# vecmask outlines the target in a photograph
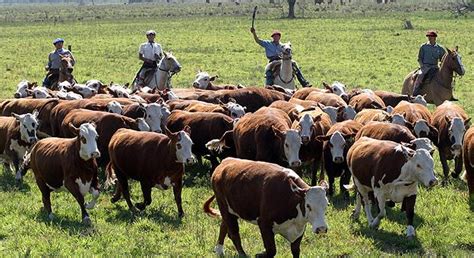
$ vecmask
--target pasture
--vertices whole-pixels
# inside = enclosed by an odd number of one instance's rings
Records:
[[[0,23],[0,99],[12,97],[16,84],[23,79],[42,82],[47,55],[53,48],[51,41],[58,36],[66,39],[65,45],[70,45],[77,61],[74,73],[77,80],[81,82],[91,79],[120,83],[131,82],[140,65],[137,54],[139,44],[145,41],[144,32],[149,29],[157,30],[157,40],[166,51],[172,51],[183,67],[182,71],[172,78],[174,87],[190,87],[197,69],[201,69],[220,76],[218,82],[247,85],[262,85],[265,62],[264,51],[253,40],[249,31],[250,16],[231,17],[227,16],[166,17],[155,10],[156,16],[99,19],[34,22],[28,20]],[[84,227],[80,221],[80,212],[76,202],[68,192],[52,193],[52,205],[56,218],[51,222],[42,210],[41,196],[30,170],[21,189],[16,188],[13,174],[0,173],[0,255],[7,256],[33,255],[38,256],[104,255],[210,256],[218,236],[219,220],[208,217],[202,212],[202,204],[213,193],[210,187],[208,167],[186,168],[183,198],[184,219],[179,219],[171,191],[152,190],[153,203],[140,216],[132,217],[124,201],[110,204],[111,191],[102,191],[97,207],[90,212],[93,227]],[[291,20],[280,19],[278,13],[269,11],[257,17],[256,28],[260,38],[267,38],[273,28],[283,31],[282,41],[292,41],[294,57],[299,63],[303,72],[315,87],[320,87],[322,81],[342,81],[351,88],[360,87],[400,92],[404,76],[417,66],[418,46],[425,41],[424,32],[433,28],[439,31],[439,44],[452,48],[457,45],[467,71],[465,77],[457,79],[455,95],[470,116],[474,116],[473,93],[471,88],[474,84],[473,15],[456,18],[448,12],[391,12],[348,14],[343,13],[315,15],[311,18]],[[447,187],[438,186],[431,190],[420,189],[415,214],[416,239],[410,241],[405,238],[405,215],[400,212],[400,206],[387,210],[387,216],[378,230],[369,229],[364,215],[357,221],[351,221],[349,217],[354,206],[353,195],[350,201],[344,201],[337,188],[335,197],[331,197],[326,219],[330,228],[326,235],[314,235],[307,229],[301,245],[301,254],[305,257],[350,255],[354,256],[414,255],[472,256],[474,252],[474,203],[469,204],[466,184],[459,179],[452,179]],[[241,234],[244,248],[250,256],[263,251],[263,244],[256,226],[241,221]],[[280,235],[277,239],[277,256],[286,257],[291,255],[288,243]],[[225,239],[226,255],[237,255],[230,239]],[[132,200],[142,199],[138,184],[133,184]],[[415,26],[415,30],[403,30],[403,19],[410,19]],[[441,166],[436,152],[435,156],[437,177],[441,177]],[[88,9],[63,8],[72,12],[84,12]]]

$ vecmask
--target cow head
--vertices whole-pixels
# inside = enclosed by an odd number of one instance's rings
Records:
[[[24,80],[19,83],[18,83],[16,92],[14,93],[14,97],[17,98],[24,98],[30,96],[30,95],[27,90],[31,90],[33,88],[37,86],[37,82],[30,83],[29,81],[25,80]]]
[[[97,93],[106,93],[104,89],[106,88],[106,85],[101,82],[101,81],[93,79],[94,80],[88,80],[85,84],[88,88],[93,89],[95,89]]]
[[[191,128],[189,126],[185,126],[183,130],[175,133],[170,132],[168,128],[165,128],[167,136],[171,139],[171,141],[175,148],[176,152],[176,158],[177,158],[176,162],[181,163],[188,165],[193,165],[196,161],[192,153],[192,147],[193,143],[190,137],[191,132]]]
[[[76,84],[74,85],[73,86],[73,90],[77,92],[79,94],[84,98],[89,98],[97,94],[98,92],[99,91],[93,88],[89,88],[89,87],[85,85]]]
[[[451,150],[455,157],[457,157],[461,155],[461,151],[462,147],[464,134],[467,129],[469,126],[470,122],[470,118],[465,121],[463,121],[463,119],[459,117],[455,117],[451,119],[445,116],[445,120],[448,125],[449,125],[448,130],[448,136],[451,143]]]
[[[298,167],[301,165],[301,161],[299,158],[299,153],[302,142],[299,134],[297,130],[290,129],[285,131],[284,132],[280,130],[273,126],[272,125],[272,129],[275,135],[279,140],[279,142],[283,143],[283,151],[286,158],[290,167]]]
[[[207,88],[211,82],[218,78],[218,75],[212,76],[212,77],[206,72],[198,71],[198,72],[193,83],[193,87],[195,88],[202,89],[207,89]]]
[[[12,114],[16,119],[19,123],[19,127],[21,138],[24,141],[30,144],[32,144],[38,141],[37,134],[36,134],[39,127],[38,116],[39,112],[35,109],[32,114],[28,113],[20,115],[13,113]]]
[[[412,101],[410,102],[420,104],[426,107],[427,105],[427,101],[425,99],[426,94],[424,95],[418,95],[410,100]]]
[[[417,138],[407,143],[402,143],[404,146],[414,150],[423,149],[427,150],[432,156],[433,154],[435,149],[432,144],[432,142],[430,139],[426,138]]]
[[[79,128],[76,128],[72,123],[68,123],[70,128],[78,138],[80,142],[79,156],[85,161],[89,160],[93,158],[99,158],[101,155],[97,145],[98,134],[96,130],[96,126],[95,123],[87,123],[81,124]]]
[[[328,227],[325,217],[325,213],[329,203],[326,196],[327,184],[324,184],[320,186],[314,186],[307,189],[302,189],[296,185],[293,178],[289,178],[291,190],[299,196],[304,198],[305,212],[305,218],[312,226],[312,231],[317,234],[322,233],[327,233]]]
[[[147,122],[151,129],[151,131],[161,133],[162,131],[161,127],[163,115],[162,112],[162,104],[158,103],[152,103],[145,106],[146,111],[145,112],[145,121]]]
[[[348,102],[349,101],[349,97],[346,91],[346,86],[343,84],[337,81],[336,81],[331,85],[326,84],[328,83],[323,82],[323,86],[331,92],[341,97],[344,101]]]
[[[118,114],[122,114],[123,110],[123,106],[118,102],[114,100],[115,101],[109,101],[111,102],[107,103],[107,112]]]
[[[318,103],[318,107],[323,111],[329,116],[331,120],[331,124],[333,124],[337,123],[338,112],[338,108],[330,106],[326,106],[320,103]]]
[[[302,143],[305,145],[309,143],[311,139],[314,129],[314,124],[315,122],[320,120],[321,115],[318,115],[318,116],[314,118],[309,114],[305,114],[300,118],[299,123],[299,132],[301,139]]]
[[[147,122],[146,122],[144,118],[139,118],[135,119],[139,131],[151,131],[150,127]]]
[[[318,136],[317,139],[321,141],[326,141],[331,153],[333,163],[339,164],[343,163],[345,159],[344,154],[344,150],[352,144],[355,134],[342,134],[341,132],[337,131],[333,133],[334,134],[323,136]]]
[[[34,97],[32,98],[39,99],[44,99],[53,97],[49,94],[48,89],[47,89],[43,87],[37,87],[33,89],[32,90],[28,89],[27,90],[28,93]]]
[[[130,98],[130,94],[128,89],[122,86],[118,85],[113,85],[111,82],[111,84],[108,88],[110,92],[114,97],[121,98]]]
[[[407,122],[404,117],[404,113],[402,114],[397,114],[399,113],[391,115],[390,114],[390,119],[391,123],[400,125],[405,126]]]
[[[427,187],[431,187],[437,184],[438,181],[434,174],[434,161],[432,157],[429,152],[425,149],[418,149],[414,151],[405,147],[399,144],[396,148],[397,151],[401,151],[404,155],[407,160],[405,164],[402,166],[401,171],[400,179],[408,181],[415,180],[421,183]]]
[[[357,113],[353,107],[349,105],[345,106],[342,106],[338,108],[337,115],[337,121],[353,120],[357,114]]]
[[[171,114],[171,112],[168,105],[163,102],[163,100],[160,101],[162,102],[158,102],[161,106],[161,110],[162,116],[161,123],[162,127],[166,126],[168,119]]]
[[[226,110],[229,112],[229,116],[233,119],[238,119],[245,115],[245,113],[246,107],[241,106],[240,104],[236,103],[235,99],[233,99],[231,98],[228,103],[224,104],[225,103],[221,103],[221,106]]]

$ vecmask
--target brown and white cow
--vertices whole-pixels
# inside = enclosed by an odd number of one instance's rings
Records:
[[[265,249],[264,257],[272,257],[276,256],[275,234],[280,234],[291,243],[291,250],[294,257],[299,257],[301,241],[306,227],[306,223],[310,222],[313,233],[326,233],[328,229],[325,217],[325,213],[328,205],[325,186],[316,186],[310,187],[292,170],[271,163],[231,158],[226,158],[215,170],[211,179],[214,195],[204,203],[204,212],[212,216],[221,216],[222,220],[217,244],[214,250],[219,255],[224,255],[224,242],[226,235],[231,239],[239,255],[246,256],[245,252],[242,247],[239,231],[238,218],[248,221],[259,226]],[[210,206],[215,197],[220,211],[211,208]]]
[[[338,108],[339,107],[343,106],[347,106],[347,104],[343,99],[343,98],[337,95],[332,93],[316,92],[312,92],[307,96],[305,100],[309,100],[317,102],[326,106],[330,106]]]
[[[207,90],[211,90],[215,91],[218,90],[235,90],[233,89],[243,88],[243,86],[237,85],[213,85],[213,82],[218,78],[218,74],[211,77],[207,72],[199,71],[198,72],[193,83],[193,87],[198,89]]]
[[[11,169],[11,164],[14,167],[15,177],[17,181],[21,180],[22,176],[21,172],[19,171],[19,167],[26,153],[34,143],[38,142],[37,131],[39,127],[38,117],[38,113],[35,109],[32,114],[28,113],[20,115],[13,113],[13,117],[6,117],[0,116],[0,159],[2,159],[7,169]]]
[[[353,218],[358,219],[363,202],[369,226],[373,228],[377,228],[382,218],[386,215],[385,206],[385,202],[388,200],[398,203],[402,202],[402,211],[406,212],[408,223],[406,234],[409,238],[415,237],[415,230],[413,224],[414,210],[418,186],[418,182],[427,187],[431,187],[437,184],[437,180],[434,174],[434,161],[430,154],[427,150],[421,149],[414,151],[402,145],[391,141],[379,140],[363,137],[355,142],[347,154],[347,160],[349,168],[352,174],[354,183],[358,193],[356,197],[356,206],[353,212]],[[374,218],[371,211],[372,201],[369,196],[372,192],[378,204],[379,214]]]
[[[95,159],[101,156],[96,143],[98,136],[94,124],[86,123],[77,128],[71,125],[76,132],[76,137],[71,139],[59,138],[48,138],[38,141],[32,148],[25,163],[25,170],[29,167],[32,169],[38,186],[42,194],[44,208],[47,213],[49,218],[53,220],[50,197],[51,192],[59,190],[64,187],[71,193],[79,204],[81,210],[83,223],[89,225],[91,221],[86,209],[93,208],[99,196],[97,164]],[[85,204],[84,197],[89,191],[92,195],[93,199],[90,203]]]
[[[107,184],[110,184],[116,178],[119,184],[111,201],[113,203],[117,202],[123,195],[131,212],[137,212],[136,208],[143,210],[152,203],[151,194],[152,187],[157,187],[164,190],[172,186],[175,199],[178,209],[178,214],[180,217],[184,215],[181,197],[183,174],[184,176],[184,164],[189,165],[194,164],[195,160],[191,151],[192,141],[190,137],[190,128],[185,126],[185,130],[173,133],[166,129],[166,135],[152,132],[139,132],[128,129],[119,129],[113,136],[109,144],[110,162],[107,168]],[[144,197],[144,201],[133,206],[130,197],[128,181],[129,178],[139,181],[141,186]]]
[[[470,198],[474,199],[474,127],[470,127],[466,132],[464,137],[463,150],[463,157],[465,168],[465,173],[464,178],[467,182]]]
[[[444,103],[438,106],[433,114],[433,126],[437,128],[439,135],[438,148],[443,169],[444,178],[443,183],[446,183],[448,179],[449,168],[447,160],[455,159],[455,168],[452,174],[455,177],[459,176],[462,170],[462,149],[464,134],[470,124],[470,119],[461,107],[449,101],[445,101]]]
[[[432,124],[432,115],[428,108],[420,104],[416,103],[412,103],[405,101],[401,101],[398,105],[393,108],[393,114],[402,114],[405,121],[413,125],[413,131],[417,137],[426,137],[433,141],[436,145],[438,140],[438,131]]]
[[[356,121],[364,125],[372,121],[376,121],[383,122],[389,121],[390,117],[390,114],[383,110],[379,109],[365,109],[359,112],[358,112],[354,119]]]
[[[303,106],[291,102],[280,100],[272,103],[269,107],[274,108],[280,109],[281,110],[288,114],[288,115],[292,121],[298,119],[299,113],[305,109]]]
[[[350,173],[345,160],[348,150],[353,144],[355,135],[357,134],[362,127],[362,124],[352,120],[348,120],[332,125],[325,135],[316,137],[319,141],[324,141],[323,150],[324,168],[328,177],[329,183],[328,195],[333,195],[334,191],[334,180],[336,177],[340,177],[340,191],[348,197],[346,189],[342,186],[349,184],[350,178]],[[324,173],[320,174],[324,176]]]
[[[14,94],[14,98],[25,98],[31,96],[30,92],[27,90],[30,90],[37,86],[37,82],[30,82],[26,80],[23,80],[18,83],[16,92]]]
[[[145,119],[141,118],[134,119],[120,115],[106,112],[83,109],[77,109],[68,113],[64,119],[61,126],[61,135],[68,138],[75,136],[75,131],[71,129],[70,124],[77,126],[89,122],[94,122],[97,132],[100,136],[97,141],[98,148],[101,154],[101,158],[97,158],[98,167],[104,167],[108,164],[109,160],[108,145],[114,133],[121,128],[126,128],[141,131],[150,131],[150,128],[146,122]]]
[[[301,161],[299,157],[299,152],[301,145],[301,138],[298,131],[291,128],[291,121],[287,114],[281,110],[273,108],[264,107],[252,114],[247,114],[238,121],[235,125],[233,135],[237,157],[241,158],[271,162],[279,164],[287,163],[290,167],[297,167],[301,165]]]

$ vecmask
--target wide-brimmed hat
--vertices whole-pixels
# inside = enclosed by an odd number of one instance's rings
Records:
[[[57,39],[53,40],[53,45],[56,45],[57,43],[64,42],[64,39],[60,38],[55,38]]]
[[[428,30],[430,31],[427,31],[426,36],[429,37],[437,37],[437,35],[436,31],[432,30]]]
[[[272,38],[274,36],[277,35],[281,36],[281,32],[278,30],[274,30],[271,35]]]
[[[148,30],[146,33],[147,36],[151,34],[156,35],[156,32],[153,30]]]

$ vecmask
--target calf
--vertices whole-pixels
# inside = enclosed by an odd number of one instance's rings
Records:
[[[89,122],[93,122],[96,126],[96,130],[100,136],[97,141],[98,148],[102,156],[96,159],[99,167],[104,167],[108,164],[109,160],[108,145],[114,133],[121,128],[125,128],[142,131],[150,131],[150,128],[143,118],[132,119],[124,116],[100,111],[96,111],[84,109],[78,109],[72,111],[67,114],[62,123],[61,130],[61,134],[65,137],[74,137],[75,131],[71,129],[70,124],[77,126]]]
[[[277,163],[282,164],[286,161],[289,166],[293,167],[297,167],[301,165],[301,161],[299,158],[299,152],[301,145],[301,139],[297,130],[291,129],[291,121],[287,114],[281,110],[273,108],[264,107],[253,114],[247,114],[238,121],[234,128],[233,136],[236,149],[236,157],[241,158]]]
[[[347,163],[352,174],[354,183],[358,193],[356,198],[356,206],[352,216],[357,219],[360,213],[361,207],[363,202],[369,226],[373,228],[378,228],[381,220],[386,214],[385,207],[385,202],[388,200],[398,203],[403,202],[402,206],[402,210],[406,212],[408,223],[406,234],[409,238],[415,237],[415,230],[413,224],[414,210],[418,185],[418,181],[427,187],[431,187],[437,184],[437,180],[434,174],[434,163],[433,159],[427,150],[421,149],[414,151],[400,144],[390,141],[379,140],[363,137],[350,148],[347,157]],[[372,192],[378,204],[379,213],[374,219],[371,212],[371,206],[372,200],[368,197]]]
[[[232,90],[240,88],[244,88],[242,86],[238,85],[213,85],[213,81],[219,77],[216,75],[211,77],[207,72],[199,71],[197,74],[193,83],[193,87],[198,89],[207,90],[214,90],[212,91],[219,90]]]
[[[30,90],[37,86],[37,82],[32,82],[32,83],[26,80],[22,80],[19,84],[18,82],[16,93],[15,91],[14,96],[16,98],[25,98],[31,95],[28,90]]]
[[[368,108],[375,109],[382,109],[387,108],[382,100],[382,99],[373,93],[368,92],[364,92],[354,96],[350,99],[349,104],[350,105],[358,112]]]
[[[22,174],[19,170],[19,166],[25,155],[32,145],[38,141],[37,132],[39,125],[37,117],[38,117],[38,113],[35,109],[32,114],[28,113],[21,115],[13,114],[14,117],[0,117],[0,158],[8,165],[7,168],[10,169],[12,164],[14,167],[15,177],[18,181],[22,179]]]
[[[264,257],[275,257],[276,249],[274,235],[278,233],[291,243],[291,250],[294,257],[300,257],[300,245],[305,229],[305,225],[309,222],[312,227],[312,232],[318,234],[327,232],[328,228],[325,218],[325,213],[328,203],[326,196],[326,188],[321,186],[310,187],[292,170],[270,163],[231,158],[226,158],[215,170],[211,179],[214,195],[207,200],[204,205],[204,212],[209,215],[222,217],[219,235],[215,251],[219,255],[224,255],[224,241],[227,234],[231,240],[240,256],[246,256],[241,244],[239,231],[238,218],[242,219],[259,226],[265,249]],[[215,197],[220,211],[211,208],[210,206]]]
[[[464,138],[463,149],[463,158],[466,171],[465,174],[465,178],[467,182],[468,186],[469,194],[472,200],[473,198],[474,200],[474,127],[470,127],[467,131]]]
[[[97,167],[95,159],[101,156],[96,143],[98,136],[94,124],[86,123],[77,128],[72,125],[70,125],[75,132],[76,137],[71,139],[57,138],[49,138],[38,141],[33,147],[25,163],[25,168],[31,167],[33,171],[37,184],[42,194],[43,205],[50,219],[53,219],[50,197],[50,193],[59,189],[63,186],[71,193],[79,204],[81,210],[83,223],[89,225],[91,221],[85,208],[93,208],[99,195]],[[85,205],[84,197],[87,192],[91,193],[93,198],[91,202]]]
[[[410,101],[414,98],[412,96],[399,94],[387,91],[377,90],[373,92],[377,95],[377,96],[381,98],[385,105],[386,106],[390,106],[394,107],[398,105],[401,101]]]
[[[164,190],[172,186],[175,199],[178,209],[178,214],[181,218],[184,214],[181,201],[182,182],[184,173],[184,164],[189,165],[193,164],[195,160],[191,152],[192,142],[190,136],[190,128],[186,126],[183,131],[172,133],[166,129],[166,135],[152,132],[139,132],[128,129],[119,129],[113,136],[109,144],[110,162],[107,168],[107,184],[111,184],[116,177],[119,184],[111,201],[113,203],[117,202],[123,195],[131,212],[135,213],[137,208],[143,211],[151,202],[151,191],[152,187],[157,187]],[[129,178],[139,181],[143,193],[144,201],[133,206],[130,197],[128,182]]]
[[[437,107],[433,115],[433,126],[437,128],[439,135],[438,148],[443,169],[444,178],[443,183],[447,183],[449,171],[449,168],[447,160],[455,159],[455,169],[451,176],[457,177],[462,170],[462,147],[464,134],[468,127],[469,129],[470,120],[464,110],[459,106],[449,101],[445,101],[443,104]]]
[[[350,178],[351,175],[346,163],[345,158],[349,149],[353,144],[355,135],[357,134],[362,127],[362,124],[352,120],[347,121],[341,122],[332,125],[325,135],[316,137],[319,141],[324,141],[323,150],[324,167],[329,181],[329,187],[328,194],[333,196],[334,190],[334,180],[336,177],[340,177],[340,191],[345,197],[349,197],[346,189],[342,186],[349,184]],[[321,178],[324,178],[324,172],[321,173]]]

